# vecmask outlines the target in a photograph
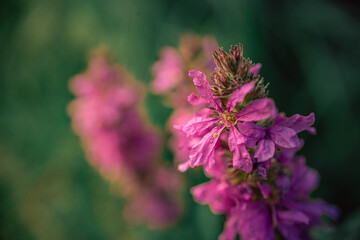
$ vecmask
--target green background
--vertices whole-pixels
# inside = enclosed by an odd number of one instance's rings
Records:
[[[188,188],[206,180],[199,170],[192,170],[184,174],[187,188],[183,192],[186,211],[181,221],[174,227],[160,231],[149,230],[142,226],[132,226],[122,219],[124,200],[112,194],[109,185],[86,161],[78,139],[71,130],[69,117],[66,112],[66,107],[73,97],[68,88],[68,80],[74,75],[85,70],[87,52],[98,45],[108,45],[115,60],[126,67],[138,79],[148,84],[152,78],[150,68],[158,58],[159,50],[165,46],[177,46],[179,37],[188,32],[203,35],[213,34],[226,50],[232,44],[243,43],[246,57],[263,64],[262,75],[270,85],[270,96],[276,100],[279,110],[290,114],[315,112],[318,135],[303,134],[306,144],[302,152],[307,157],[309,165],[317,169],[322,176],[319,188],[313,194],[339,206],[342,212],[335,232],[316,231],[317,239],[360,239],[359,142],[360,130],[359,124],[360,56],[360,12],[358,3],[313,0],[295,1],[276,1],[256,0],[240,1],[194,0],[190,1],[134,0],[40,0],[28,1],[0,1],[0,239],[161,239],[168,240],[187,239],[208,240],[215,239],[222,230],[223,216],[212,215],[208,207],[195,204],[188,192]],[[153,123],[161,129],[172,110],[161,105],[161,97],[149,95],[146,100],[147,111]],[[164,158],[171,159],[171,154],[165,151]]]

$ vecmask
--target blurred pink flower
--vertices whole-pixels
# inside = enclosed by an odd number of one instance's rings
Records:
[[[157,160],[162,147],[162,136],[147,121],[140,107],[143,99],[142,87],[134,81],[128,73],[110,62],[104,54],[97,54],[90,60],[88,71],[74,77],[70,84],[70,88],[77,98],[70,104],[69,109],[74,129],[81,139],[90,163],[99,170],[103,177],[109,180],[120,189],[122,193],[130,202],[124,213],[132,216],[133,221],[159,227],[165,225],[178,219],[181,212],[181,203],[179,193],[181,189],[180,176],[176,173],[168,174],[171,170],[163,168]],[[166,184],[173,182],[172,186]],[[165,175],[168,180],[163,180]],[[132,210],[130,215],[128,208]]]

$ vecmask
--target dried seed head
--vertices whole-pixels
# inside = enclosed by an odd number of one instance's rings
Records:
[[[254,99],[263,98],[267,96],[267,91],[266,89],[268,85],[264,85],[263,80],[259,75],[255,75],[251,72],[251,68],[255,66],[249,58],[243,58],[243,48],[241,44],[232,46],[228,54],[221,48],[217,49],[219,50],[214,51],[213,56],[216,66],[217,66],[215,70],[211,75],[211,79],[214,84],[213,90],[215,95],[221,97],[226,97],[230,95],[233,91],[243,85],[252,81],[255,81],[255,87],[254,91],[249,94],[248,99]]]

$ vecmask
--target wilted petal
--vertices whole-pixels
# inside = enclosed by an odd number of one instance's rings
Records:
[[[186,125],[181,128],[181,129],[188,137],[191,136],[198,136],[203,134],[203,132],[207,130],[213,126],[219,119],[210,118],[204,117],[202,117],[198,116],[200,117],[195,117],[190,120]],[[175,128],[178,126],[174,126]]]
[[[265,139],[262,139],[258,142],[256,150],[254,155],[255,159],[256,157],[258,162],[263,162],[273,157],[275,153],[275,145],[271,140],[267,139],[263,138]]]
[[[276,145],[287,148],[294,148],[300,146],[300,142],[295,131],[289,128],[276,125],[268,128],[267,129],[267,133],[270,138]]]
[[[235,108],[237,103],[242,102],[248,93],[249,93],[253,90],[255,85],[254,81],[251,82],[246,84],[245,84],[234,91],[229,98],[226,105],[227,111],[230,112]]]
[[[261,126],[259,126],[251,122],[246,122],[240,123],[240,122],[237,124],[239,132],[241,133],[246,140],[246,146],[249,148],[254,148],[258,140],[264,138],[266,133],[263,127]]]
[[[190,166],[192,167],[201,165],[208,161],[210,157],[214,154],[214,149],[215,145],[219,138],[222,130],[226,127],[222,125],[219,126],[215,127],[208,133],[191,149],[189,158],[190,162]]]
[[[256,76],[257,75],[258,75],[262,66],[259,62],[258,64],[256,64],[250,69],[250,73],[254,73],[252,74]]]
[[[259,121],[267,119],[267,118],[275,116],[277,111],[273,100],[268,98],[262,98],[264,99],[259,99],[255,100],[248,105],[238,113],[237,118],[238,120],[243,121]]]
[[[202,98],[205,99],[210,106],[223,113],[223,109],[221,107],[221,102],[219,98],[213,96],[213,92],[211,91],[209,83],[206,78],[205,74],[199,71],[194,70],[190,70],[192,71],[189,71],[189,76],[193,78],[193,81],[196,88]]]
[[[206,103],[208,102],[204,99],[200,97],[198,97],[193,93],[191,93],[188,97],[188,101],[191,105],[195,106]]]

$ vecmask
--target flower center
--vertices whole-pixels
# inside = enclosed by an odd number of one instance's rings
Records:
[[[231,113],[225,113],[221,114],[222,123],[227,127],[229,127],[235,124],[237,120],[236,119],[235,115]]]

